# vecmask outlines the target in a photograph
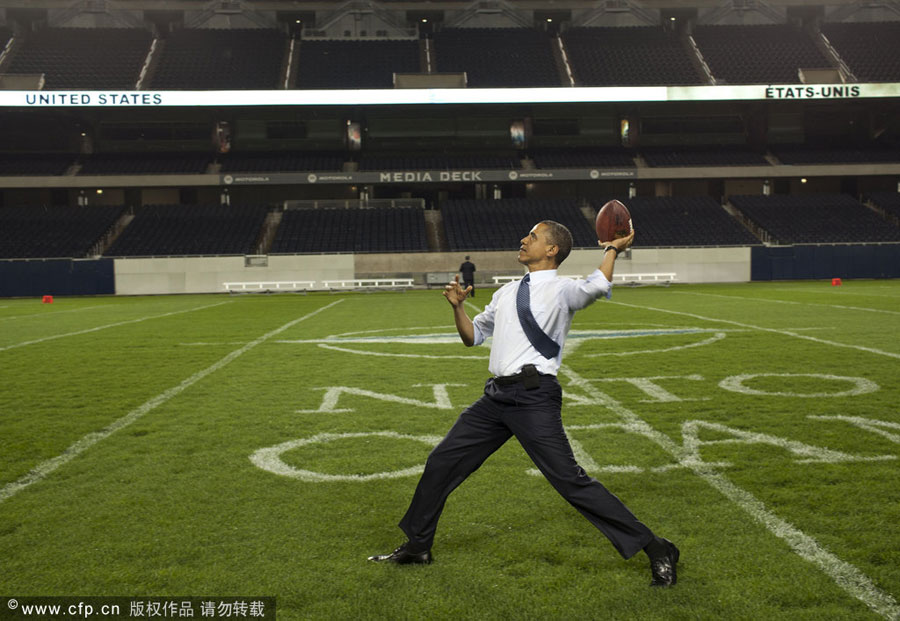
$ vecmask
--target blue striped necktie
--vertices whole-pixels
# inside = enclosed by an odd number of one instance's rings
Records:
[[[530,274],[526,274],[520,282],[516,297],[516,309],[521,326],[525,334],[532,345],[543,356],[548,359],[556,358],[559,352],[559,345],[548,336],[539,326],[531,311],[530,304]]]

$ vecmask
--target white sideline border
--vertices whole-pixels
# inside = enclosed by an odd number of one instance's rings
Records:
[[[177,385],[154,397],[99,431],[89,433],[71,445],[60,455],[43,461],[22,477],[0,488],[0,504],[19,492],[40,481],[57,469],[117,431],[130,425],[157,407],[165,403],[207,376],[222,368],[251,349],[299,323],[316,315],[342,302],[342,298],[291,321],[268,333],[233,351],[212,365],[192,375]]]

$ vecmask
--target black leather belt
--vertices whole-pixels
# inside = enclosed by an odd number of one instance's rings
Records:
[[[533,364],[523,365],[521,372],[516,374],[507,376],[495,376],[493,379],[496,384],[503,386],[516,384],[521,382],[525,388],[530,390],[539,387],[540,383],[540,375]]]

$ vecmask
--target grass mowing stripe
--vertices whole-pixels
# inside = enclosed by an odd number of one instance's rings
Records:
[[[854,349],[898,359],[900,359],[900,354],[863,346],[838,342],[800,334],[787,330],[781,330],[748,324],[726,319],[713,318],[686,312],[618,302],[611,302],[611,303],[633,308],[641,309],[686,316],[705,321],[709,321],[725,323],[755,330],[790,336],[832,346]]]
[[[739,296],[683,291],[673,291],[673,293],[684,295],[691,295],[722,298],[726,299],[743,300],[749,300],[759,302],[768,302],[797,305],[819,306],[829,308],[836,308],[840,309],[900,315],[900,312],[881,309],[876,309],[864,307],[849,306],[832,304],[825,304],[782,300],[769,298],[754,298],[743,296]]]
[[[854,566],[826,550],[814,539],[767,509],[764,504],[749,492],[738,487],[711,465],[688,459],[684,448],[679,446],[667,436],[655,429],[633,412],[607,394],[598,389],[563,363],[560,369],[569,379],[571,384],[578,386],[599,403],[620,417],[628,431],[642,435],[655,443],[698,476],[751,516],[773,534],[783,540],[802,558],[816,565],[850,595],[864,603],[875,612],[888,619],[900,619],[900,606],[892,595],[879,589],[867,576]]]
[[[29,345],[36,344],[67,337],[80,335],[95,332],[114,327],[142,322],[148,320],[161,318],[204,309],[211,308],[225,304],[229,304],[232,302],[219,302],[219,303],[156,315],[148,316],[131,320],[123,321],[69,333],[59,334],[28,341],[13,344],[8,346],[0,347],[0,352]]]
[[[299,323],[320,313],[343,301],[339,299],[288,323],[254,340],[229,354],[212,365],[196,373],[175,386],[156,396],[99,431],[87,434],[70,446],[61,454],[41,463],[21,478],[0,488],[0,502],[5,501],[17,493],[46,477],[54,471],[94,445],[117,431],[130,425],[160,405],[168,401],[202,379],[220,369],[253,348]]]

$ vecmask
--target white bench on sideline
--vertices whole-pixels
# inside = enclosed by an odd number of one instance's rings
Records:
[[[413,278],[400,278],[398,279],[351,279],[329,280],[322,281],[325,289],[349,289],[372,288],[413,288]]]
[[[315,281],[302,280],[304,281],[260,281],[238,282],[223,282],[226,291],[246,291],[250,292],[255,291],[288,291],[309,290],[315,288]]]
[[[636,284],[668,284],[676,281],[676,273],[625,273],[621,274],[613,274],[613,283]]]
[[[647,284],[651,283],[660,284],[668,284],[676,281],[676,273],[627,273],[623,274],[613,274],[613,283],[638,284]],[[498,285],[509,283],[522,278],[521,274],[518,276],[493,276],[494,283]],[[584,276],[564,275],[562,277],[575,279],[584,278]]]

